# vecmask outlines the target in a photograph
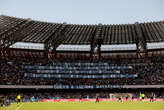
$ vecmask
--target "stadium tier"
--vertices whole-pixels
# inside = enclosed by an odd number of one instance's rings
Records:
[[[147,94],[147,98],[152,97],[152,93],[157,95],[155,96],[159,98],[163,98],[164,80],[164,21],[157,22],[141,23],[117,25],[105,25],[101,24],[95,25],[82,25],[62,23],[51,23],[13,17],[4,15],[0,15],[0,98],[1,96],[14,102],[15,98],[18,94],[21,94],[23,101],[30,101],[32,96],[35,96],[37,101],[42,101],[45,99],[53,99],[58,97],[67,99],[74,98],[96,98],[97,95],[101,98],[108,98],[115,97],[117,98],[121,96],[126,97],[137,98],[141,91]]]
[[[128,85],[164,85],[164,62],[162,58],[132,59],[115,60],[93,61],[58,61],[38,59],[16,58],[0,58],[1,65],[0,63],[1,69],[1,77],[0,84],[3,85],[53,85],[53,88],[60,89],[80,89],[113,88],[122,88]]]
[[[82,25],[62,23],[54,23],[42,22],[29,19],[25,19],[12,17],[4,15],[0,15],[0,48],[1,56],[13,54],[7,50],[12,49],[20,49],[38,50],[43,51],[46,56],[62,58],[61,57],[65,52],[68,57],[71,54],[77,54],[73,56],[79,56],[79,53],[83,54],[84,57],[90,57],[89,59],[94,57],[98,57],[100,59],[113,54],[118,53],[122,53],[123,56],[128,54],[134,56],[134,55],[139,56],[148,56],[148,51],[155,50],[159,50],[164,48],[164,43],[163,45],[164,37],[164,21],[157,22],[141,23],[136,22],[135,24],[111,25],[105,25],[101,24],[95,25]],[[19,42],[23,42],[24,45],[19,45]]]

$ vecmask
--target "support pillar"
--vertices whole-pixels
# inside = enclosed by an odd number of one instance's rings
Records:
[[[136,43],[137,51],[136,50],[137,57],[140,57],[138,58],[143,57],[147,57],[148,55],[147,48],[147,44],[142,32],[141,28],[138,22],[136,23],[135,24],[135,29],[137,34],[137,38],[135,39],[137,39]]]

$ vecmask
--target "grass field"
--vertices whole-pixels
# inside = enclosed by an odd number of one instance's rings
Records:
[[[18,106],[17,104],[12,104],[10,107],[0,108],[0,110],[164,110],[164,102],[152,102],[154,103],[146,102],[141,103],[139,102],[122,102],[124,103],[118,102],[102,102],[98,103],[92,102],[59,102],[55,103],[49,102],[45,103],[39,102],[41,103],[23,103]]]

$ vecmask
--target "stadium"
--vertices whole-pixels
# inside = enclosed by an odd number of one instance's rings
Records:
[[[0,99],[2,107],[0,109],[5,110],[50,110],[54,109],[61,110],[105,110],[111,108],[118,110],[122,108],[121,110],[133,109],[134,110],[164,110],[164,37],[164,21],[159,21],[153,22],[128,24],[108,25],[104,24],[88,25],[60,23],[53,23],[15,17],[4,15],[0,15]],[[146,94],[143,100],[139,99],[141,94]],[[20,96],[20,105],[19,103],[17,97]]]

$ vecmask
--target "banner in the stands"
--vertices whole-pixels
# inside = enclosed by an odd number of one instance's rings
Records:
[[[53,85],[54,89],[93,89],[106,88],[123,88],[123,85],[54,85],[54,87]]]
[[[135,75],[124,74],[126,75],[121,74],[117,74],[105,75],[79,75],[65,74],[37,74],[29,73],[25,73],[24,76],[26,77],[41,78],[83,78],[87,79],[94,78],[95,79],[100,78],[104,79],[105,78],[136,78],[137,77],[136,73]]]
[[[96,101],[96,99],[94,98],[90,99],[43,99],[42,102],[79,102],[82,101],[80,102],[91,101]],[[99,101],[118,101],[118,99],[110,99],[104,98],[100,98]],[[124,101],[132,101],[131,99],[121,99]],[[164,99],[155,99],[155,101],[164,101]],[[138,97],[137,99],[133,99],[133,101],[137,101],[139,101]],[[150,101],[150,99],[144,99],[144,101]]]

